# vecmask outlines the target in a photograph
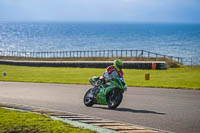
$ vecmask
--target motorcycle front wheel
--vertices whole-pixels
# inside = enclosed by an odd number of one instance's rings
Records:
[[[123,96],[122,92],[118,89],[113,89],[109,94],[108,92],[107,98],[107,102],[108,106],[110,109],[114,109],[118,107],[120,104],[123,98]]]
[[[94,103],[93,99],[89,96],[92,95],[92,89],[89,89],[84,96],[84,97],[83,101],[86,106],[90,107],[94,105]]]

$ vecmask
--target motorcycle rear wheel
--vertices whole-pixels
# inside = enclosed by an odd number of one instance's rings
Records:
[[[107,102],[109,109],[113,109],[117,108],[120,104],[123,98],[123,96],[122,92],[118,89],[113,89],[109,94],[108,92],[107,98]]]
[[[83,101],[86,106],[89,107],[93,106],[94,104],[94,103],[93,99],[88,96],[88,95],[92,93],[92,89],[90,89],[85,93]]]

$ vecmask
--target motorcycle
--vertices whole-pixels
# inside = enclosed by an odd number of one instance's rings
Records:
[[[89,107],[93,106],[94,104],[107,105],[109,109],[113,109],[117,108],[120,104],[123,98],[123,92],[127,90],[127,86],[124,79],[117,76],[113,76],[108,82],[103,81],[99,78],[101,77],[94,77],[89,79],[90,82],[93,87],[94,88],[91,88],[85,93],[84,98],[83,100],[85,105]]]

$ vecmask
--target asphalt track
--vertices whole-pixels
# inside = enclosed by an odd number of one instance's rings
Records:
[[[172,89],[154,88],[129,87],[127,92],[125,92],[123,101],[121,105],[115,110],[110,110],[105,106],[96,105],[93,107],[85,107],[83,103],[83,96],[86,91],[91,86],[87,85],[75,85],[57,84],[35,83],[6,82],[0,82],[0,102],[4,102],[11,103],[27,105],[31,106],[44,107],[46,108],[83,114],[88,115],[95,116],[107,119],[119,121],[149,127],[170,131],[180,133],[200,133],[200,91],[196,90],[186,90]]]

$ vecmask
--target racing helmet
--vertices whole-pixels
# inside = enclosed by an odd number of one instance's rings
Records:
[[[117,71],[120,71],[122,69],[123,65],[123,64],[122,60],[118,59],[117,59],[115,60],[114,61],[113,66],[115,67]]]

